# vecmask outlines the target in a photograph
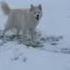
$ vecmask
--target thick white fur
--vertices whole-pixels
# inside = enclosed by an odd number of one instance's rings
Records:
[[[41,5],[37,6],[30,5],[32,6],[28,9],[10,9],[7,3],[6,2],[2,2],[2,5],[1,5],[4,12],[4,15],[5,13],[8,17],[7,24],[6,22],[5,28],[3,33],[5,36],[6,31],[10,30],[14,28],[17,30],[17,36],[21,30],[23,34],[23,38],[25,38],[25,34],[26,36],[28,31],[28,33],[34,41],[35,30],[37,26],[39,23],[39,21],[42,16],[42,10]],[[37,15],[39,15],[39,20],[36,19]]]

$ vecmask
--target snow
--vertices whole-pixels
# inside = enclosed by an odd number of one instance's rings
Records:
[[[19,1],[15,0],[4,0],[2,1],[7,1],[12,8],[20,8],[29,7],[31,3],[32,4],[36,5],[41,4],[42,4],[43,8],[43,16],[38,27],[38,28],[42,33],[43,34],[49,37],[50,36],[55,36],[60,37],[58,36],[63,36],[63,39],[58,42],[55,43],[59,44],[54,46],[49,44],[49,42],[45,44],[45,47],[47,48],[41,48],[43,49],[38,48],[28,47],[22,44],[19,44],[15,41],[10,41],[6,43],[2,46],[0,46],[0,70],[24,70],[22,69],[27,70],[70,70],[70,38],[69,40],[70,36],[70,31],[69,33],[70,25],[70,0],[17,0]],[[0,9],[0,29],[3,29],[7,18]],[[0,0],[1,1],[3,0]]]

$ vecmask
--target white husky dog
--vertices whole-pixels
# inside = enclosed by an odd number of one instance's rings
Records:
[[[32,40],[34,40],[35,32],[35,30],[38,24],[39,24],[39,20],[41,19],[42,15],[42,6],[41,5],[37,6],[30,5],[32,6],[28,9],[10,9],[7,3],[6,2],[2,2],[1,5],[2,11],[3,9],[4,14],[8,16],[8,19],[6,24],[5,27],[3,34],[5,35],[5,33],[9,30],[13,29],[14,27],[17,31],[17,36],[21,30],[22,32],[23,40],[27,34],[27,31],[31,37]]]

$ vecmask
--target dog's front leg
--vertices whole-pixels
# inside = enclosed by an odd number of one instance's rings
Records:
[[[36,40],[36,34],[35,30],[31,29],[29,30],[32,42],[35,42]]]

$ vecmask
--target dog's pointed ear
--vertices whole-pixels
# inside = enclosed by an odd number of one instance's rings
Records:
[[[30,10],[31,12],[34,8],[33,4],[31,4]]]
[[[42,5],[40,3],[39,6],[38,6],[41,11],[42,9]]]
[[[32,9],[34,7],[32,3],[31,6]]]

